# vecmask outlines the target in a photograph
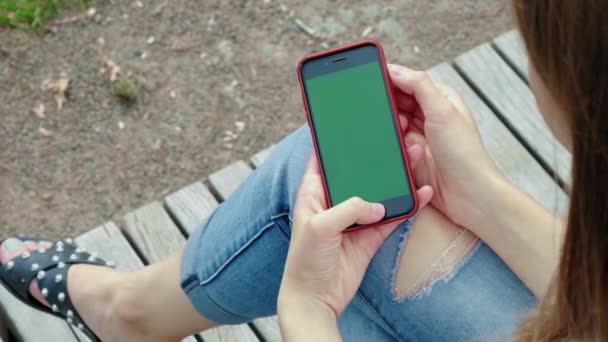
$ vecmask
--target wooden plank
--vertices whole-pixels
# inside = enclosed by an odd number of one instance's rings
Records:
[[[117,270],[130,271],[141,269],[144,265],[136,253],[132,248],[115,223],[111,221],[80,236],[75,239],[76,244],[91,252],[96,252],[103,260],[115,262]]]
[[[0,342],[9,342],[9,332],[4,319],[3,316],[1,317],[0,318]]]
[[[8,327],[19,341],[29,342],[46,341],[60,341],[79,342],[63,319],[58,318],[34,309],[24,304],[13,296],[4,286],[0,286],[0,300],[1,312]]]
[[[452,67],[444,63],[429,70],[432,77],[456,89],[462,96],[471,110],[479,129],[483,141],[489,153],[496,163],[499,169],[517,186],[521,188],[551,211],[566,215],[567,207],[567,197],[554,181],[494,114],[490,109],[475,93],[457,73]]]
[[[245,341],[243,342],[252,341],[259,341],[259,340],[252,331],[250,327],[246,324],[239,324],[241,325],[227,326],[223,326],[205,331],[202,335],[204,342],[219,342],[232,341],[236,342]]]
[[[170,195],[165,198],[165,206],[179,225],[188,235],[209,216],[218,205],[218,203],[206,186],[200,182],[196,182]]]
[[[534,97],[528,87],[496,52],[487,43],[458,57],[455,63],[465,76],[475,87],[487,103],[494,108],[497,113],[524,141],[546,167],[556,173],[562,182],[570,183],[570,175],[571,157],[569,153],[553,136],[544,122],[537,108]]]
[[[126,215],[125,219],[126,225],[124,230],[142,256],[150,263],[154,263],[163,260],[176,251],[184,244],[185,239],[164,208],[158,202],[154,202]],[[225,342],[229,342],[246,341],[255,342],[259,341],[249,326],[245,324],[236,326],[223,326],[200,333],[199,336],[206,341],[210,340]]]
[[[211,184],[213,190],[222,198],[227,198],[238,186],[253,170],[243,161],[240,160],[216,172],[209,176],[209,181]],[[218,184],[222,186],[217,187]]]
[[[185,239],[163,208],[161,204],[155,201],[126,215],[124,229],[125,233],[134,244],[134,246],[144,258],[147,263],[154,263],[165,259],[184,244]]]
[[[520,76],[527,80],[528,78],[528,56],[522,39],[518,31],[512,30],[494,39],[494,44],[499,53],[512,65]]]
[[[261,335],[266,342],[282,342],[282,336],[281,336],[279,324],[277,316],[273,316],[271,317],[267,317],[254,320],[252,323]]]
[[[106,260],[115,262],[117,269],[125,271],[132,271],[142,268],[144,265],[130,245],[119,229],[113,222],[109,222],[100,227],[93,230],[82,235],[75,240],[77,245],[91,251],[97,252],[100,257]],[[181,341],[184,342],[196,342],[195,338],[191,336]],[[80,337],[83,342],[88,340],[83,334]]]
[[[260,167],[262,164],[267,158],[271,153],[274,146],[274,145],[271,146],[253,155],[250,159],[251,164],[256,168]]]

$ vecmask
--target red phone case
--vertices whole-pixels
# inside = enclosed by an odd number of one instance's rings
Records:
[[[378,49],[380,56],[380,63],[388,91],[395,124],[399,123],[397,107],[392,90],[392,82],[389,76],[383,49],[379,42],[368,40],[317,53],[305,57],[299,62],[297,71],[305,110],[309,127],[311,134],[316,157],[321,170],[326,206],[329,207],[331,203],[324,169],[320,158],[316,134],[312,122],[312,118],[306,97],[304,85],[302,77],[302,67],[305,62],[362,46],[369,45],[373,45]],[[351,231],[363,228],[367,228],[409,218],[415,215],[419,208],[419,204],[410,166],[409,158],[405,144],[402,130],[398,129],[400,144],[404,156],[407,174],[414,204],[412,211],[404,215],[381,221],[375,223],[356,227],[346,231]]]

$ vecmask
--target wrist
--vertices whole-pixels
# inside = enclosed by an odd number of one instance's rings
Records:
[[[479,236],[479,229],[483,228],[482,222],[487,222],[497,215],[497,211],[499,211],[501,206],[500,202],[504,199],[508,192],[513,186],[501,173],[497,171],[491,172],[484,172],[478,175],[474,186],[470,187],[470,191],[464,200],[465,204],[465,208],[462,212],[461,219],[457,223],[466,228]]]
[[[328,305],[319,300],[314,296],[308,295],[301,293],[296,293],[293,291],[285,291],[281,290],[279,294],[277,305],[277,313],[279,317],[283,316],[284,318],[306,316],[311,316],[311,313],[314,313],[316,317],[320,317],[327,321],[337,322],[337,317],[335,311]]]
[[[316,337],[314,340],[332,341],[340,338],[337,326],[337,318],[336,314],[332,308],[315,297],[291,291],[284,291],[281,289],[278,300],[277,307],[277,312],[281,331],[284,341],[310,340],[311,334]]]

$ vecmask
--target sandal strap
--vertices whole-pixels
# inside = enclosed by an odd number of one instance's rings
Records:
[[[24,300],[30,300],[29,289],[29,284],[31,280],[49,270],[57,267],[61,268],[67,265],[77,263],[83,263],[99,265],[106,265],[106,263],[101,259],[81,248],[75,246],[71,239],[64,241],[59,241],[53,244],[50,248],[46,249],[42,248],[35,251],[22,254],[12,259],[0,267],[0,277]],[[41,242],[46,240],[38,239],[28,239],[22,241],[30,241]]]
[[[0,279],[27,304],[51,311],[54,315],[62,317],[69,323],[77,327],[93,340],[97,339],[95,335],[85,323],[75,309],[67,289],[67,276],[69,268],[75,264],[89,264],[113,267],[113,263],[107,262],[82,248],[76,247],[71,239],[63,241],[58,241],[47,249],[41,249],[15,257],[0,267]],[[44,306],[29,294],[29,285],[32,279],[36,279],[42,294],[51,306],[50,310]],[[35,239],[24,239],[32,241],[41,242],[47,240]]]

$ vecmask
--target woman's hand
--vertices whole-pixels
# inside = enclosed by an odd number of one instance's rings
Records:
[[[344,310],[358,289],[369,263],[385,239],[397,226],[400,222],[396,222],[346,233],[343,231],[353,224],[369,224],[381,220],[385,213],[384,207],[377,203],[370,203],[358,198],[352,198],[330,209],[326,208],[320,172],[316,159],[313,155],[310,160],[299,190],[295,205],[291,241],[278,301],[279,318],[284,337],[289,340],[288,336],[298,336],[297,329],[306,329],[309,341],[311,332],[324,334],[322,326],[327,323],[327,317],[332,318],[334,326],[337,318]],[[427,204],[432,196],[432,189],[428,186],[420,188],[417,193],[421,207]],[[314,323],[323,317],[323,322]],[[316,332],[312,326],[317,326]]]
[[[415,179],[418,186],[430,185],[435,193],[431,203],[458,224],[465,225],[464,217],[470,215],[472,210],[479,210],[476,201],[480,198],[479,194],[493,178],[502,177],[487,152],[482,142],[473,117],[461,98],[454,90],[431,80],[427,73],[413,70],[397,65],[389,65],[390,76],[393,84],[402,127],[405,132],[405,139],[413,166]]]

